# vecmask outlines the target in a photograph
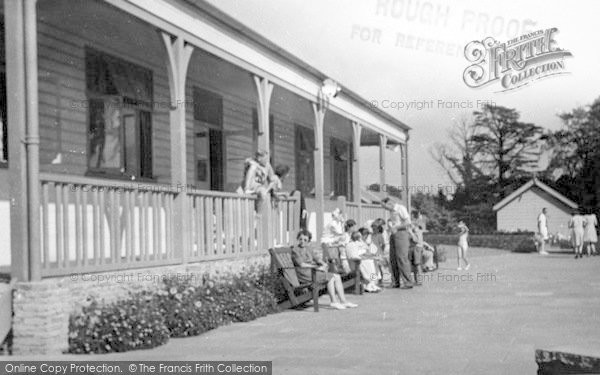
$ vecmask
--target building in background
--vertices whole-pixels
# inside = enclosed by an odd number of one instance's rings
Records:
[[[492,207],[497,216],[497,230],[506,232],[523,231],[528,231],[537,232],[537,217],[545,206],[548,210],[547,215],[547,221],[548,231],[550,235],[554,235],[559,234],[567,238],[569,237],[569,230],[567,225],[571,216],[571,211],[579,206],[578,205],[547,185],[535,178],[534,178],[513,192]]]

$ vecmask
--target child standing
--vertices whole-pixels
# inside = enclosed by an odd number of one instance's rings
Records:
[[[468,270],[470,268],[470,264],[467,259],[468,245],[468,237],[469,229],[462,220],[458,222],[458,227],[460,231],[459,236],[457,252],[457,256],[458,266],[457,270],[462,270],[461,263],[461,258],[465,264],[464,270]]]

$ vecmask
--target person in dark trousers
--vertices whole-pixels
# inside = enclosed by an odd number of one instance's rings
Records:
[[[410,245],[410,235],[409,231],[411,226],[410,219],[407,209],[402,205],[394,202],[388,197],[381,202],[383,208],[391,212],[391,216],[392,224],[390,242],[390,261],[392,264],[392,273],[394,273],[394,264],[397,264],[397,276],[394,278],[392,286],[403,289],[410,289],[414,286],[411,280],[411,267],[408,256]]]

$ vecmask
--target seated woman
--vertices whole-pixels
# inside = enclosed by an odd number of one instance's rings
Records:
[[[363,284],[365,284],[365,291],[370,292],[378,292],[382,290],[375,284],[381,277],[378,272],[375,265],[376,253],[375,245],[371,251],[369,244],[364,241],[371,235],[366,228],[361,228],[360,230],[352,234],[352,240],[346,247],[346,252],[348,259],[360,259],[361,261],[359,270]]]
[[[431,245],[426,242],[423,242],[423,254],[422,252],[423,260],[423,270],[424,272],[428,272],[432,271],[436,269],[434,262],[434,254],[435,250]]]
[[[347,246],[351,241],[351,236],[356,230],[357,224],[355,220],[350,219],[345,222],[344,227],[344,232],[340,239],[340,254],[340,258],[344,272],[346,274],[351,272],[349,264],[346,250]]]
[[[327,290],[331,301],[330,305],[332,308],[340,310],[357,307],[358,305],[347,301],[345,297],[344,288],[339,274],[327,273],[327,266],[322,260],[318,260],[308,245],[312,238],[312,234],[308,231],[304,229],[298,233],[297,237],[298,243],[292,250],[292,260],[296,268],[296,272],[298,279],[301,283],[311,282],[312,278],[310,268],[317,268],[317,281],[322,282],[327,281]],[[313,302],[318,304],[318,301]]]
[[[343,215],[340,209],[337,208],[332,211],[332,220],[325,225],[323,231],[321,242],[324,245],[331,247],[343,245],[345,241],[345,223]]]

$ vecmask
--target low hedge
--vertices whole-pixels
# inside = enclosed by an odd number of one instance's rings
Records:
[[[82,308],[81,313],[71,315],[69,325],[69,352],[78,354],[87,353],[98,353],[123,352],[131,350],[152,348],[166,343],[169,338],[169,331],[159,308],[157,295],[143,292],[136,294],[132,294],[129,299],[103,306],[96,300],[88,299],[88,304]]]
[[[69,328],[69,353],[97,353],[122,352],[131,350],[152,348],[166,343],[170,337],[184,337],[197,335],[225,324],[250,321],[277,311],[277,301],[276,294],[280,294],[281,285],[278,278],[264,268],[252,269],[242,275],[224,275],[214,280],[206,280],[201,286],[195,285],[190,281],[177,278],[165,280],[160,289],[151,292],[146,291],[130,295],[127,299],[106,305],[90,298],[81,311],[71,314]]]
[[[502,249],[517,252],[534,252],[536,251],[533,233],[498,233],[496,234],[469,234],[468,241],[469,245],[475,247],[482,247]],[[427,242],[433,245],[452,245],[457,246],[458,240],[458,235],[440,234],[425,234],[424,239]]]

